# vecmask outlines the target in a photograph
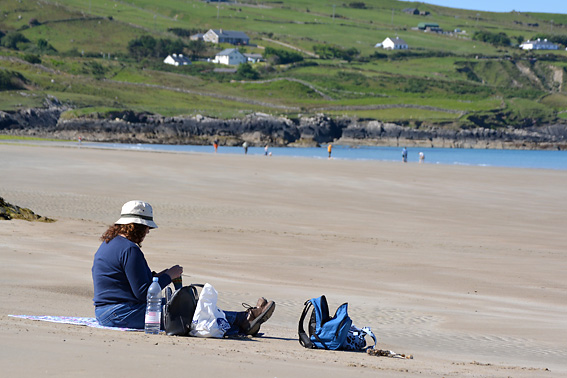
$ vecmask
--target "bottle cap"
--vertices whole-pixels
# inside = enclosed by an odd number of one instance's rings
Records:
[[[153,277],[153,281],[152,279],[153,282],[158,282],[159,280],[159,278],[157,277]]]

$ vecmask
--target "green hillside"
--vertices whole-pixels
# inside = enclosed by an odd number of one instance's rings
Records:
[[[0,111],[41,105],[49,95],[76,108],[69,116],[104,113],[111,110],[126,109],[169,115],[200,114],[223,118],[244,116],[252,112],[288,115],[324,113],[332,115],[375,119],[407,125],[439,125],[447,127],[521,127],[562,122],[567,118],[566,70],[567,64],[567,14],[491,13],[446,8],[421,3],[390,0],[369,0],[337,4],[333,1],[317,0],[215,2],[166,0],[154,1],[61,0],[57,1],[2,0],[0,11]],[[264,54],[267,61],[240,67],[236,73],[216,72],[217,65],[207,61],[224,48],[233,47],[192,41],[188,35],[212,29],[245,31],[252,45],[239,48],[243,52]],[[525,51],[517,46],[522,42],[537,37],[559,43],[559,50]],[[409,50],[388,51],[374,46],[387,38],[397,36],[407,42]],[[194,61],[190,66],[176,67],[162,63],[169,53],[183,53]],[[425,32],[416,28],[422,22],[437,23],[444,32]],[[407,14],[405,8],[417,8],[423,15]]]

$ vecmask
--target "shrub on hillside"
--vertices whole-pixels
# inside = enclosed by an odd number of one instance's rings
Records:
[[[207,32],[200,29],[191,28],[193,29],[176,28],[168,28],[167,31],[172,33],[180,37],[189,37],[194,34]]]
[[[39,55],[33,54],[26,54],[21,58],[24,60],[30,63],[35,64],[39,64],[41,63],[41,59]]]
[[[148,57],[165,58],[168,54],[182,52],[185,46],[183,42],[179,39],[175,40],[167,39],[156,39],[153,37],[148,35],[144,35],[128,42],[128,51],[133,57],[140,58]]]
[[[412,58],[432,58],[436,57],[438,58],[443,57],[454,56],[455,54],[451,52],[445,51],[422,51],[400,50],[396,50],[389,55],[390,60],[400,60]]]
[[[492,44],[496,46],[510,46],[511,42],[510,38],[504,32],[494,33],[486,31],[477,31],[473,36],[473,40],[476,40]]]
[[[239,64],[236,75],[238,79],[242,79],[255,80],[259,78],[260,76],[258,72],[251,65],[247,63]]]
[[[194,59],[201,57],[206,56],[207,48],[207,46],[205,42],[201,40],[194,40],[196,41],[191,41],[186,45],[186,49],[191,53],[191,58]]]
[[[7,90],[11,90],[24,89],[25,78],[21,74],[17,72],[5,70],[0,70],[0,91]]]
[[[148,35],[144,35],[140,37],[129,41],[128,46],[128,51],[132,56],[140,58],[144,57],[151,56],[155,50],[156,46],[156,39]]]
[[[287,50],[273,48],[271,47],[266,47],[265,52],[265,56],[268,58],[272,58],[274,64],[285,64],[298,62],[303,61],[303,57],[300,53],[287,51]]]
[[[335,58],[338,59],[342,59],[350,62],[358,55],[360,54],[360,51],[353,47],[354,48],[345,49],[339,46],[329,45],[316,45],[312,47],[314,51],[321,59],[331,59]]]
[[[305,61],[305,60],[303,61],[294,63],[293,66],[294,67],[312,67],[320,65],[316,62],[311,60]]]
[[[106,68],[104,67],[99,63],[95,61],[88,61],[84,63],[83,63],[81,71],[81,73],[89,75],[93,75],[95,78],[99,79],[103,78],[106,72]]]
[[[47,40],[43,39],[39,39],[37,42],[37,47],[40,53],[52,53],[57,52],[57,51]]]
[[[377,52],[377,51],[373,53],[368,57],[371,59],[387,59],[388,57],[388,55],[383,53]]]
[[[4,47],[12,49],[18,50],[21,45],[30,42],[24,35],[18,32],[9,32],[3,37],[2,38],[1,42]]]
[[[350,8],[361,9],[366,9],[366,4],[363,2],[353,2],[349,3],[349,5]]]

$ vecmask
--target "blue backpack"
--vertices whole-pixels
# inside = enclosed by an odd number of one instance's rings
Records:
[[[305,306],[300,319],[298,327],[299,340],[300,344],[306,348],[334,350],[341,349],[347,338],[352,322],[347,312],[348,302],[340,305],[331,319],[326,298],[323,294],[323,296],[311,299],[305,302]],[[304,320],[311,306],[313,310],[310,317],[308,329],[309,337],[306,333],[303,326]]]

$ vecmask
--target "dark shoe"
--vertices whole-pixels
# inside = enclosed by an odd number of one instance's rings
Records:
[[[262,297],[258,299],[256,307],[252,307],[243,303],[243,307],[247,307],[246,314],[246,320],[243,325],[244,332],[248,335],[255,335],[259,332],[261,324],[265,322],[270,318],[273,313],[275,309],[275,302],[269,301]]]

